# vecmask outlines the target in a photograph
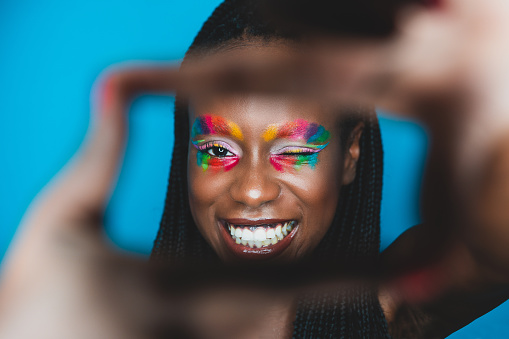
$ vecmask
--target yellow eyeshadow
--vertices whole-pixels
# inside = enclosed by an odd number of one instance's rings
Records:
[[[277,137],[278,130],[278,126],[275,124],[271,125],[269,125],[265,131],[262,136],[265,141],[267,142],[273,140]]]
[[[231,135],[236,138],[242,141],[243,139],[243,135],[238,125],[233,122],[229,121],[228,120],[228,125],[230,129]]]

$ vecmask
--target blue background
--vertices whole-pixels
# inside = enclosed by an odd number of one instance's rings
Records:
[[[177,60],[181,58],[204,21],[220,1],[214,0],[173,1],[167,0],[124,1],[2,0],[0,6],[0,254],[2,259],[25,209],[37,193],[66,162],[78,148],[85,134],[89,121],[90,91],[95,78],[109,65],[130,60]],[[130,133],[127,150],[118,184],[107,210],[107,232],[114,243],[121,248],[147,255],[152,247],[162,210],[166,188],[173,138],[172,109],[174,99],[163,97],[143,97],[135,102],[130,113]],[[385,153],[385,170],[382,209],[382,248],[386,247],[406,228],[419,223],[418,198],[426,147],[426,133],[416,124],[390,119],[382,113],[381,122]],[[508,306],[507,303],[449,337],[452,338],[480,338],[509,337]]]

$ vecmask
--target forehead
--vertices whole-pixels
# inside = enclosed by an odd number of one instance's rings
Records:
[[[315,100],[286,95],[233,95],[218,94],[205,97],[191,99],[189,108],[191,123],[199,116],[206,114],[211,114],[225,118],[237,124],[243,131],[248,130],[259,132],[265,129],[268,125],[277,124],[300,119],[319,124],[330,130],[335,126],[336,117],[332,114],[333,110],[327,108]],[[248,41],[234,42],[207,57],[237,60],[248,58],[262,58],[272,59],[287,55],[296,51],[291,43],[284,40],[265,41],[257,39],[252,39]]]
[[[191,123],[198,117],[206,114],[210,114],[222,117],[237,124],[243,132],[261,133],[270,125],[283,123],[300,119],[319,124],[330,130],[334,128],[336,119],[330,110],[315,102],[292,97],[282,96],[237,95],[235,96],[224,96],[208,98],[202,98],[199,100],[193,100],[190,104],[190,115]]]

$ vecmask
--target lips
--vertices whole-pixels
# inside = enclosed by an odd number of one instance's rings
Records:
[[[291,219],[261,219],[257,220],[241,219],[224,219],[219,221],[221,233],[229,250],[236,256],[240,258],[251,259],[267,259],[276,256],[286,249],[290,244],[298,229],[298,221]]]

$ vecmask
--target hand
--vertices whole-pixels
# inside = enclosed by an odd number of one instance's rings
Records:
[[[138,66],[114,68],[102,76],[95,88],[96,100],[90,129],[81,148],[66,166],[36,198],[27,212],[2,267],[0,285],[0,338],[118,338],[155,338],[187,335],[202,338],[239,338],[238,334],[253,326],[275,299],[272,288],[258,288],[254,285],[231,284],[232,277],[239,277],[233,269],[202,267],[160,267],[112,248],[103,234],[103,213],[116,179],[124,149],[127,130],[127,111],[133,98],[146,93],[172,94],[181,80],[176,66]]]

